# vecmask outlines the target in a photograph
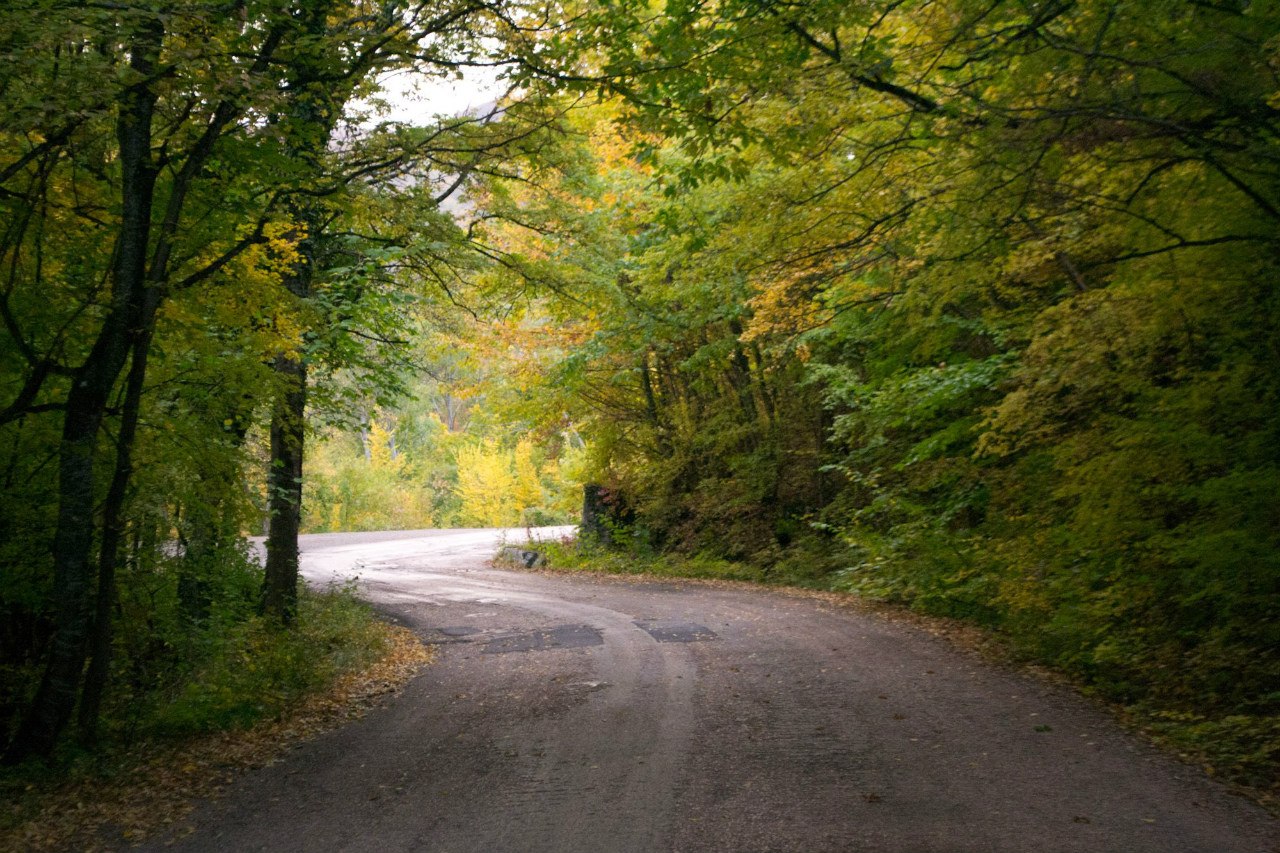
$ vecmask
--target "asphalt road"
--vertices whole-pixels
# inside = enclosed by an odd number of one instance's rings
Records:
[[[1070,692],[988,664],[908,625],[833,604],[774,591],[637,580],[576,578],[499,571],[485,566],[498,541],[495,530],[304,536],[304,572],[314,583],[354,576],[382,610],[440,647],[441,657],[385,708],[289,753],[284,761],[245,776],[226,796],[196,810],[196,834],[162,851],[430,851],[434,853],[640,853],[650,851],[761,853],[1068,853],[1271,853],[1280,849],[1278,821],[1199,772],[1159,754]]]

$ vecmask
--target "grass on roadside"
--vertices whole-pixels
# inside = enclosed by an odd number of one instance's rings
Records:
[[[386,652],[388,637],[384,625],[350,589],[336,588],[321,592],[303,592],[294,625],[285,631],[256,616],[209,636],[202,658],[182,681],[157,697],[147,717],[140,722],[145,736],[186,736],[251,726],[261,720],[277,718],[302,698],[332,682],[340,675],[365,668]]]
[[[0,772],[0,850],[46,851],[65,850],[99,851],[120,848],[163,830],[179,833],[194,799],[213,795],[240,770],[268,764],[289,747],[362,714],[384,696],[398,690],[430,657],[413,632],[383,622],[347,588],[303,594],[295,626],[285,632],[253,617],[220,633],[204,645],[201,659],[191,665],[180,682],[149,698],[130,738],[113,740],[94,753],[65,751],[52,766],[34,762]]]
[[[576,542],[548,541],[534,543],[529,546],[545,556],[549,566],[559,570],[578,571],[592,571],[621,574],[751,581],[761,582],[765,580],[762,572],[752,566],[707,556],[658,555],[620,551],[611,549],[579,547]]]
[[[643,551],[628,551],[609,548],[584,546],[573,539],[556,541],[539,541],[527,545],[545,556],[549,565],[561,571],[589,571],[619,574],[740,581],[814,589],[828,589],[821,573],[813,570],[813,561],[785,560],[766,566],[731,560],[707,554],[659,554]]]

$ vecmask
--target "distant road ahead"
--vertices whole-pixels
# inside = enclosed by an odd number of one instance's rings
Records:
[[[826,602],[765,589],[725,588],[672,581],[579,578],[498,571],[486,566],[501,537],[497,530],[304,536],[304,573],[316,583],[355,576],[371,601],[440,649],[440,659],[384,709],[300,748],[277,765],[246,775],[224,799],[200,808],[195,836],[160,851],[422,851],[426,853],[781,853],[1270,853],[1280,849],[1277,820],[1198,772],[1162,756],[1068,692],[990,665],[910,626]]]

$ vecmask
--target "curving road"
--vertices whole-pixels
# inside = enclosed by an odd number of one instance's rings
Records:
[[[774,591],[638,580],[577,578],[497,571],[485,565],[500,538],[498,530],[304,536],[304,573],[315,583],[354,576],[379,608],[441,648],[442,656],[387,707],[290,753],[285,761],[246,776],[222,799],[197,810],[195,835],[160,851],[372,851],[604,853],[782,853],[1068,853],[1269,853],[1280,849],[1279,824],[1262,810],[1118,729],[1109,718],[1067,691],[989,665],[909,626],[825,602]]]

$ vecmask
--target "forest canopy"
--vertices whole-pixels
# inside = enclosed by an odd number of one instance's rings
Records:
[[[595,3],[189,2],[108,7],[28,0],[0,12],[1,387],[4,714],[13,745],[47,752],[76,710],[91,733],[101,695],[146,689],[160,655],[152,638],[208,630],[210,614],[262,610],[283,625],[294,618],[298,530],[554,522],[571,518],[581,483],[603,485],[615,507],[613,540],[637,552],[694,555],[751,565],[765,579],[858,593],[981,622],[1105,693],[1224,739],[1273,736],[1280,691],[1280,398],[1277,273],[1280,208],[1280,12],[1269,2],[743,0]],[[386,73],[445,77],[470,66],[495,67],[508,88],[492,108],[409,127],[367,114]],[[269,524],[266,579],[246,581],[242,542]]]

